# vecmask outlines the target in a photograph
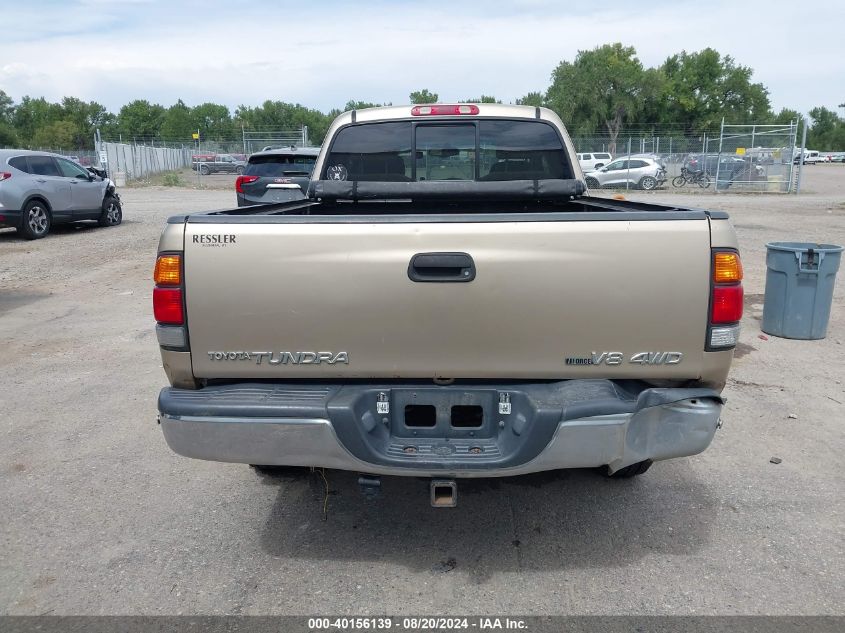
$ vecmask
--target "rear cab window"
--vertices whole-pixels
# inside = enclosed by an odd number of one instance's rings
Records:
[[[470,121],[441,120],[428,122],[396,121],[350,125],[337,132],[327,157],[322,178],[329,180],[350,180],[380,182],[399,182],[456,180],[499,181],[517,180],[566,179],[572,177],[561,139],[553,126],[541,121],[494,119],[477,119]]]
[[[316,161],[316,155],[295,155],[273,155],[251,156],[244,171],[245,175],[264,177],[303,176],[309,176]]]

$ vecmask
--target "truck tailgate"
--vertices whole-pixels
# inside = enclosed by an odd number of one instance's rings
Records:
[[[199,378],[253,379],[434,378],[528,379],[602,377],[617,378],[697,378],[701,375],[707,322],[710,269],[709,219],[703,214],[697,219],[626,219],[558,221],[427,221],[378,219],[371,222],[294,221],[186,223],[184,262],[187,318],[194,375]],[[419,253],[466,253],[474,260],[475,278],[466,283],[413,281],[409,276],[409,262]]]

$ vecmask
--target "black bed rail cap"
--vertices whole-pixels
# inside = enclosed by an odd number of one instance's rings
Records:
[[[583,181],[575,179],[543,179],[532,180],[491,181],[487,182],[471,181],[374,182],[362,181],[313,180],[309,189],[310,197],[328,200],[441,199],[466,199],[473,200],[494,199],[525,200],[550,200],[565,199],[584,194],[587,189]]]

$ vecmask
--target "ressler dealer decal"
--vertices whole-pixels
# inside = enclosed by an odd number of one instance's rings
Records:
[[[198,234],[191,237],[194,244],[199,244],[205,247],[224,247],[230,244],[236,244],[236,235],[230,234]]]

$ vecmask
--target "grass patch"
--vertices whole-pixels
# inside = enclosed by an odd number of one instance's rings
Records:
[[[184,186],[185,184],[181,177],[177,172],[167,172],[161,176],[161,185],[169,187],[175,187]]]

